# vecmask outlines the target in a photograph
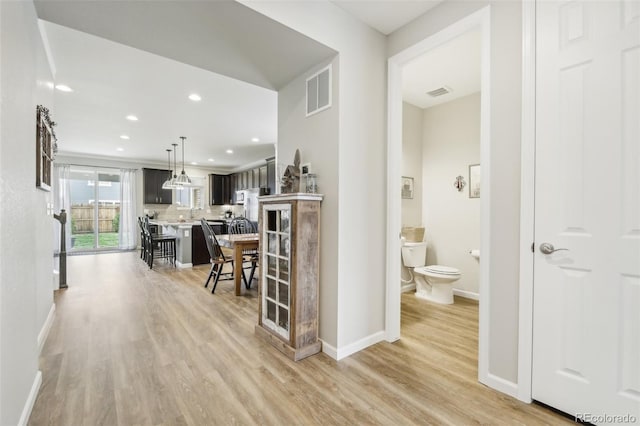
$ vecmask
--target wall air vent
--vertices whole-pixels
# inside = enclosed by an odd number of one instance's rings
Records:
[[[438,97],[449,93],[453,90],[447,86],[442,86],[442,87],[426,92],[429,96],[434,97]]]
[[[307,104],[306,115],[307,117],[330,107],[332,102],[331,89],[331,77],[332,67],[329,65],[313,75],[306,80],[306,92]]]

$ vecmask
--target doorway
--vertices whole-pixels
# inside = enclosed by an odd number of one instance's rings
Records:
[[[480,89],[482,93],[480,104],[480,159],[482,166],[483,189],[480,208],[481,246],[482,260],[480,264],[479,291],[483,296],[479,307],[479,333],[478,368],[480,381],[484,383],[491,382],[491,386],[498,389],[503,387],[498,383],[492,383],[488,370],[488,329],[489,271],[490,239],[485,237],[489,235],[490,221],[490,172],[490,123],[489,118],[490,104],[490,8],[486,7],[388,59],[388,129],[387,162],[387,200],[401,200],[401,185],[399,179],[402,172],[402,69],[409,62],[441,45],[478,27],[481,34],[481,76]],[[400,245],[401,221],[401,205],[396,202],[387,202],[387,232],[386,321],[386,341],[394,341],[400,338],[400,318],[401,288],[399,278],[401,274]]]
[[[72,166],[70,170],[69,192],[70,198],[70,209],[69,216],[71,223],[71,252],[88,252],[119,249],[120,208],[121,190],[119,169],[105,169],[90,167]]]

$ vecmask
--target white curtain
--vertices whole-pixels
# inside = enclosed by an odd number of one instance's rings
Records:
[[[121,169],[120,174],[121,191],[120,200],[119,240],[119,249],[135,249],[137,246],[137,232],[136,191],[136,169]]]
[[[54,164],[53,193],[54,209],[54,213],[59,214],[61,209],[65,209],[67,214],[67,220],[65,228],[66,238],[66,247],[67,253],[71,248],[71,213],[70,190],[70,166],[63,164]],[[60,241],[61,227],[59,221],[53,219],[54,239],[54,253],[60,253]]]

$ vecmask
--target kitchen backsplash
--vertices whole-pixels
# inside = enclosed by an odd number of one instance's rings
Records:
[[[208,206],[203,209],[195,209],[191,210],[187,209],[179,209],[174,205],[161,205],[145,204],[144,207],[143,214],[149,214],[151,217],[155,211],[155,218],[161,220],[175,220],[180,219],[181,214],[184,219],[199,219],[203,217],[207,219],[218,219],[224,218],[226,210],[231,210],[233,216],[237,216],[242,215],[244,211],[243,206],[239,205],[223,206]]]

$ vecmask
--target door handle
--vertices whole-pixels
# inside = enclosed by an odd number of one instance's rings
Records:
[[[565,250],[567,251],[570,249],[563,248],[555,249],[553,245],[549,243],[542,243],[539,248],[542,253],[547,255],[553,253],[557,251],[561,251]]]

